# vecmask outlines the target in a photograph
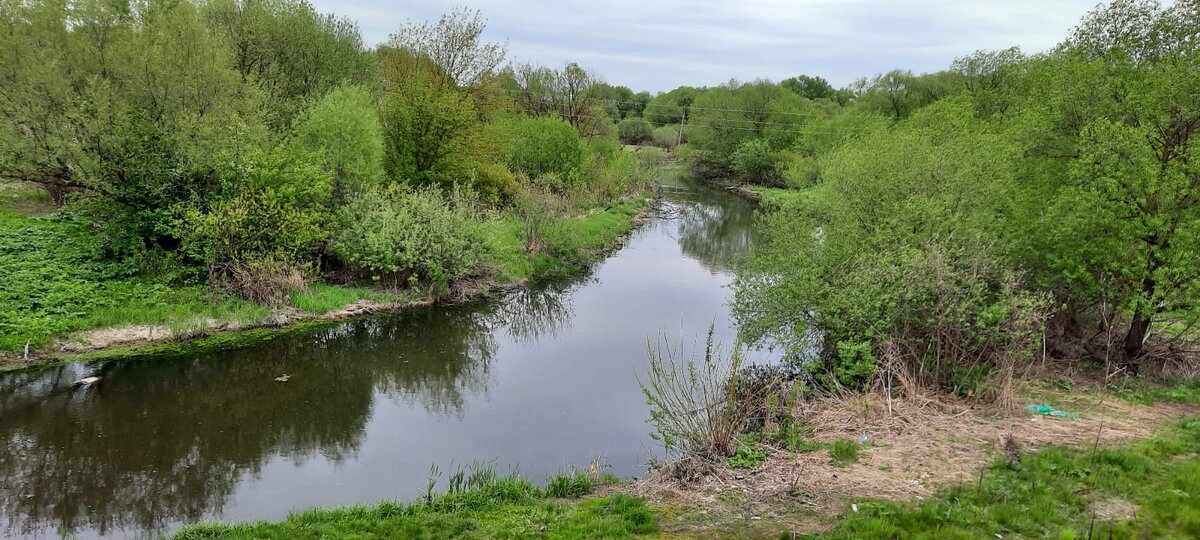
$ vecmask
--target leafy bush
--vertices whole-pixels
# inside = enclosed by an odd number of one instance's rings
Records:
[[[735,310],[745,337],[758,340],[769,336],[823,371],[826,383],[863,388],[875,383],[945,387],[956,368],[981,363],[996,367],[983,399],[1004,399],[1014,368],[1028,362],[1040,337],[1046,308],[1041,297],[1026,290],[1018,272],[1007,264],[997,249],[996,216],[1005,212],[1004,200],[1012,185],[1012,171],[1005,165],[1014,149],[1001,134],[985,129],[970,113],[970,104],[951,98],[926,108],[896,130],[874,133],[841,148],[822,161],[823,183],[808,197],[794,199],[766,218],[764,243],[739,274]]]
[[[725,462],[728,467],[738,469],[747,469],[756,467],[766,460],[766,454],[762,449],[750,446],[739,444],[733,454],[725,458]]]
[[[515,176],[503,164],[485,164],[474,167],[471,186],[482,201],[493,204],[499,204],[506,203],[512,200],[519,188],[519,184]]]
[[[686,137],[680,137],[680,130],[678,125],[668,125],[655,128],[651,135],[651,140],[655,146],[669,149],[673,148],[682,142],[686,142]]]
[[[542,117],[522,117],[509,120],[508,124],[512,134],[506,154],[508,168],[515,172],[523,173],[532,178],[537,178],[549,174],[555,175],[566,186],[573,185],[581,181],[581,173],[586,152],[584,141],[570,124],[556,118]]]
[[[394,187],[387,190],[368,190],[354,197],[337,212],[330,251],[354,270],[377,279],[389,278],[397,285],[428,282],[445,292],[452,281],[466,276],[475,270],[482,257],[479,247],[483,242],[471,201],[461,192],[453,191],[448,198],[435,188],[406,189]]]
[[[740,180],[762,185],[773,185],[778,184],[777,162],[778,158],[764,139],[748,139],[738,146],[731,157],[732,170]]]
[[[621,142],[625,144],[638,145],[651,140],[653,136],[654,126],[648,121],[641,117],[631,117],[623,120],[618,124],[618,135]]]
[[[650,422],[656,430],[650,435],[663,444],[667,451],[679,457],[694,457],[704,459],[712,459],[731,455],[735,450],[735,437],[751,415],[753,408],[749,399],[737,399],[739,384],[739,369],[742,359],[739,346],[728,352],[713,341],[713,327],[710,326],[703,357],[700,361],[684,360],[664,341],[657,348],[652,344],[648,345],[649,365],[645,378],[639,376],[639,382],[650,409]]]

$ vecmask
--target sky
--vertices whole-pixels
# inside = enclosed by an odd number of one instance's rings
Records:
[[[1043,51],[1061,41],[1098,0],[564,0],[402,0],[312,0],[318,11],[335,13],[357,21],[368,46],[383,42],[406,21],[435,20],[458,4],[480,10],[489,23],[484,38],[508,43],[508,61],[559,66],[572,61],[600,74],[608,83],[652,92],[669,90],[681,85],[710,86],[731,80],[782,79],[799,74],[820,75],[840,88],[857,78],[902,67],[919,73],[944,69],[957,57],[973,52],[1019,46],[1028,54]]]

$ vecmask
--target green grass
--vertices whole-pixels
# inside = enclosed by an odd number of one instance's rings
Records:
[[[523,224],[517,219],[497,219],[488,222],[484,228],[485,240],[493,259],[488,263],[493,269],[496,281],[502,285],[515,284],[527,279],[566,275],[577,272],[600,257],[605,249],[618,237],[629,232],[633,225],[633,218],[646,207],[648,201],[640,196],[618,201],[609,207],[595,210],[583,216],[558,220],[544,233],[547,249],[530,256],[521,235]]]
[[[391,305],[405,302],[408,298],[401,293],[386,293],[360,287],[348,287],[319,283],[315,283],[302,290],[293,292],[289,295],[289,299],[293,306],[304,312],[321,315],[342,309],[357,302],[366,301],[384,305]]]
[[[843,466],[847,464],[857,462],[859,458],[859,444],[855,441],[846,439],[834,441],[830,447],[831,463],[838,466]]]
[[[547,500],[548,494],[525,480],[503,477],[470,490],[432,497],[427,501],[406,504],[393,502],[328,510],[314,510],[293,514],[281,522],[230,525],[202,524],[186,528],[175,535],[177,539],[241,538],[271,539],[336,538],[537,538],[575,539],[596,538],[626,538],[658,531],[653,514],[641,499],[618,493],[573,502]]]
[[[1198,417],[1181,422],[1169,433],[1120,448],[1078,449],[1054,446],[1022,457],[1019,470],[1010,469],[1007,459],[998,460],[982,475],[981,480],[957,486],[931,499],[914,504],[866,500],[857,500],[858,512],[846,514],[842,523],[822,537],[833,538],[996,538],[1109,538],[1171,538],[1200,538],[1200,427]],[[1117,501],[1137,512],[1113,516],[1093,515],[1093,503],[1110,506]]]
[[[1200,376],[1189,379],[1177,379],[1166,383],[1149,381],[1142,379],[1127,379],[1111,386],[1111,390],[1124,399],[1133,403],[1147,405],[1159,402],[1171,402],[1189,405],[1200,405]]]
[[[133,263],[100,259],[90,249],[88,224],[68,213],[57,213],[49,216],[6,221],[8,226],[0,229],[0,273],[4,278],[0,285],[0,331],[0,352],[17,352],[28,343],[33,347],[44,345],[54,336],[90,328],[128,324],[166,325],[179,332],[215,320],[219,322],[256,322],[268,316],[268,310],[252,303],[210,295],[204,287],[175,288],[138,275]]]
[[[546,495],[550,497],[563,498],[578,498],[591,493],[594,489],[593,484],[585,473],[581,472],[576,472],[572,474],[558,474],[552,477],[545,489]]]

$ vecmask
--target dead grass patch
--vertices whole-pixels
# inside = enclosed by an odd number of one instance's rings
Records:
[[[852,498],[908,500],[925,498],[952,484],[976,481],[982,469],[996,456],[1004,455],[1004,441],[1011,437],[1027,453],[1052,443],[1081,447],[1115,445],[1156,435],[1163,424],[1196,412],[1194,408],[1165,402],[1150,406],[1131,404],[1110,394],[1086,389],[1072,391],[1046,390],[1035,396],[1021,395],[1026,401],[1048,400],[1056,407],[1078,414],[1078,419],[1037,416],[1011,410],[984,407],[972,402],[908,398],[890,400],[891,414],[885,396],[864,393],[850,398],[818,400],[799,413],[820,442],[867,437],[857,462],[834,466],[827,451],[796,453],[771,448],[766,462],[751,470],[731,470],[718,467],[688,488],[657,474],[633,484],[629,490],[654,502],[666,501],[694,512],[720,512],[740,516],[790,516],[807,513],[809,522],[826,523],[829,515],[846,510]],[[1121,511],[1117,502],[1104,510]],[[736,494],[737,503],[730,505],[730,493]]]

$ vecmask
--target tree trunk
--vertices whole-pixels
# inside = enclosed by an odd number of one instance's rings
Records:
[[[1135,313],[1128,332],[1124,341],[1124,357],[1128,363],[1136,359],[1141,355],[1146,336],[1151,326],[1151,318],[1143,309],[1138,308]]]

